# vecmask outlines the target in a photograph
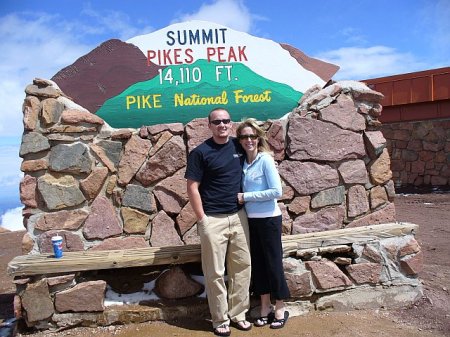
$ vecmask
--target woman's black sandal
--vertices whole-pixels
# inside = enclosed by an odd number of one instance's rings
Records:
[[[284,327],[287,321],[289,316],[289,312],[288,311],[284,311],[284,318],[280,319],[278,319],[274,318],[273,322],[270,324],[270,328],[273,329],[280,329]],[[275,326],[274,324],[275,322]]]
[[[255,318],[254,325],[257,327],[262,327],[268,324],[271,324],[275,318],[275,316],[274,312],[270,312],[267,316],[262,316],[256,319]]]

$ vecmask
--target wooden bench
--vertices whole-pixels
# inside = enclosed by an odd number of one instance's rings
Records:
[[[199,262],[201,258],[200,245],[187,245],[183,246],[153,247],[120,250],[65,252],[63,257],[59,259],[54,258],[51,254],[34,254],[18,256],[9,262],[7,271],[10,276],[27,276],[92,270],[111,269],[148,266],[152,265],[181,264],[192,262]],[[285,257],[296,256],[298,251],[315,248],[366,242],[377,240],[414,234],[418,230],[418,225],[407,223],[390,223],[386,224],[369,226],[285,236],[282,237],[283,253]]]

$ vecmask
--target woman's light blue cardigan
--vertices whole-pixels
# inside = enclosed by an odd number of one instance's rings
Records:
[[[266,152],[259,152],[254,161],[250,164],[244,161],[242,182],[246,212],[249,218],[260,218],[271,217],[281,215],[281,211],[277,204],[277,199],[282,196],[282,189],[281,182],[274,160],[270,154]]]

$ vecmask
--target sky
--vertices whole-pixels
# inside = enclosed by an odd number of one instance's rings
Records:
[[[49,79],[58,72],[109,39],[116,38],[125,41],[135,36],[150,33],[177,22],[192,20],[202,20],[215,22],[233,29],[278,42],[290,44],[308,55],[341,66],[333,80],[361,80],[450,66],[450,0],[358,0],[347,2],[336,0],[280,0],[276,1],[246,0],[149,0],[142,1],[106,0],[87,1],[79,0],[0,0],[0,48],[2,60],[0,64],[0,159],[2,166],[0,173],[0,226],[12,229],[22,226],[19,192],[19,185],[22,175],[20,168],[21,159],[18,155],[23,131],[22,108],[25,88],[35,77]]]

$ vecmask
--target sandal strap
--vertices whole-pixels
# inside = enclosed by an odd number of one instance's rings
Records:
[[[223,323],[215,328],[214,329],[214,334],[217,336],[222,336],[227,337],[225,336],[230,336],[231,332],[230,327],[229,329],[229,324],[225,323]],[[224,329],[227,331],[221,332],[217,329]]]
[[[264,316],[257,318],[254,322],[255,325],[259,327],[265,326],[265,325],[269,324],[269,317],[265,316]]]
[[[279,319],[275,317],[274,318],[274,319],[270,325],[271,328],[276,329],[283,328],[287,321],[289,317],[289,312],[287,311],[284,312],[284,317]]]

